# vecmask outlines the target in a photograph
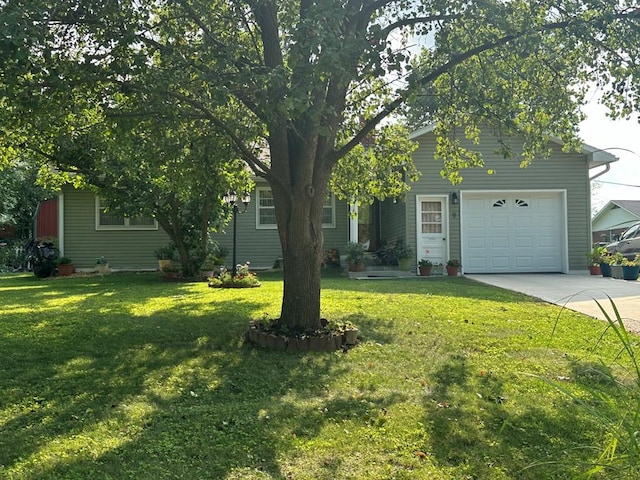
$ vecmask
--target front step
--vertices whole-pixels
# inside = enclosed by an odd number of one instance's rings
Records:
[[[358,279],[363,278],[388,278],[411,277],[416,277],[416,272],[412,270],[410,271],[401,271],[394,267],[374,266],[372,267],[366,267],[364,271],[358,272],[348,272],[350,278],[354,278]]]

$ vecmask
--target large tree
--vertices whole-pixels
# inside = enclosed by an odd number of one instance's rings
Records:
[[[445,162],[444,173],[457,182],[460,168],[483,164],[477,153],[462,148],[455,135],[460,128],[467,137],[477,138],[479,124],[492,124],[505,135],[518,130],[527,139],[522,149],[525,163],[545,152],[549,136],[559,136],[568,147],[575,146],[585,83],[596,82],[608,91],[604,98],[616,114],[627,115],[637,108],[640,32],[640,10],[635,1],[619,0],[314,0],[216,0],[134,1],[62,0],[57,2],[6,0],[2,3],[3,26],[2,55],[8,62],[4,82],[22,92],[64,94],[80,86],[103,90],[104,98],[117,92],[160,90],[185,114],[201,116],[225,133],[252,170],[271,184],[284,260],[284,292],[280,321],[291,328],[314,329],[320,324],[320,267],[322,256],[322,211],[331,174],[341,158],[368,139],[379,125],[408,102],[418,101],[424,110],[418,119],[438,122],[438,153]],[[244,134],[248,127],[261,129],[269,155],[257,155]],[[425,38],[425,49],[413,60],[410,42],[417,37]],[[146,71],[151,64],[157,72],[153,86],[147,81]],[[228,105],[237,115],[218,115],[220,105]]]
[[[52,196],[52,192],[42,186],[38,182],[37,168],[29,162],[22,162],[12,167],[0,171],[0,224],[8,224],[15,228],[15,238],[22,240],[30,238],[33,233],[33,219],[40,201]]]
[[[230,216],[230,208],[221,201],[227,191],[245,192],[253,188],[248,172],[229,144],[228,139],[209,127],[208,123],[201,120],[165,117],[150,119],[131,118],[127,110],[112,110],[110,114],[118,119],[103,119],[86,130],[64,137],[58,136],[50,153],[42,152],[42,156],[56,169],[52,176],[59,177],[61,173],[77,185],[92,188],[103,198],[105,207],[131,217],[153,216],[170,238],[177,251],[184,276],[191,277],[197,274],[208,251],[211,231],[220,229]]]

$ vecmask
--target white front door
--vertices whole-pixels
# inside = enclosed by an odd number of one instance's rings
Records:
[[[443,264],[447,261],[448,251],[447,196],[417,196],[417,259],[427,258],[435,264]]]

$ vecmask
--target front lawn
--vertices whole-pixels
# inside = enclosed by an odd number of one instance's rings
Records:
[[[346,353],[281,353],[245,345],[243,339],[249,320],[278,316],[282,291],[281,278],[276,274],[260,275],[262,286],[256,289],[211,289],[204,283],[162,283],[156,274],[115,274],[103,277],[80,277],[40,280],[30,275],[0,275],[0,478],[5,479],[473,479],[529,479],[574,478],[591,467],[611,438],[608,429],[623,404],[634,399],[610,379],[632,385],[627,357],[618,355],[621,347],[610,331],[598,342],[606,324],[517,294],[457,278],[356,281],[336,276],[323,280],[323,315],[332,320],[351,320],[360,327],[361,344]],[[613,473],[633,479],[638,472],[627,469]]]

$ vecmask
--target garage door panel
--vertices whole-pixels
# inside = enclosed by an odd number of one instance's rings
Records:
[[[533,224],[534,223],[532,218],[525,216],[518,216],[513,219],[513,224],[515,228],[524,228],[528,229],[532,228]]]
[[[490,243],[492,249],[504,249],[509,247],[509,238],[507,237],[494,237],[488,239]]]
[[[486,226],[486,219],[481,217],[474,217],[469,219],[469,223],[468,225],[469,229],[477,228],[478,229],[484,229]]]
[[[554,268],[556,267],[557,257],[553,255],[547,256],[542,255],[538,257],[539,263],[543,268]]]
[[[558,192],[525,192],[485,193],[478,192],[471,194],[463,194],[461,203],[463,262],[466,273],[517,272],[554,272],[562,270],[563,244],[563,230],[562,226],[563,210],[562,194]]]
[[[538,246],[541,248],[547,248],[555,250],[557,247],[557,238],[558,237],[549,235],[550,236],[544,236],[538,237]]]
[[[534,267],[534,260],[532,256],[515,256],[514,261],[515,259],[515,264],[516,268],[521,269],[533,269]]]
[[[490,218],[490,220],[489,224],[491,228],[499,228],[508,229],[509,227],[509,221],[508,217],[501,217],[495,216]]]
[[[510,264],[509,257],[501,256],[503,257],[497,256],[495,256],[491,258],[491,268],[496,270],[507,271],[509,267]]]
[[[532,248],[534,240],[530,237],[524,237],[520,236],[515,238],[515,247],[518,248]]]
[[[538,218],[538,226],[541,228],[547,228],[551,229],[556,227],[557,221],[557,217],[547,216],[542,216]]]
[[[472,250],[476,250],[478,249],[483,250],[485,249],[487,244],[486,242],[486,238],[482,237],[473,237],[469,239],[469,248]]]

